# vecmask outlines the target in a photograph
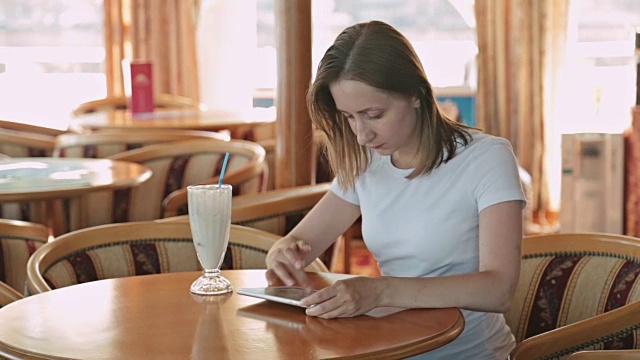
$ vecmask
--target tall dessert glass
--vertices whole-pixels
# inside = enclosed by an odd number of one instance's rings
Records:
[[[220,269],[228,244],[230,229],[231,217],[232,185],[222,184],[224,185],[192,185],[187,187],[188,197],[189,221],[195,248],[199,260],[204,270],[203,274],[191,286],[190,291],[195,294],[206,295],[224,294],[232,291],[232,287],[229,281],[220,274]]]

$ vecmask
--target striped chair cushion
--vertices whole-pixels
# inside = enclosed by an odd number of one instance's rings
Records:
[[[59,157],[86,158],[104,158],[122,152],[136,149],[141,147],[146,144],[138,143],[115,143],[111,144],[90,145],[70,146],[60,149]]]
[[[87,248],[71,254],[56,262],[44,272],[43,277],[52,289],[103,279],[172,272],[197,271],[202,269],[197,258],[192,239],[188,238],[181,239],[151,239],[117,242],[91,248]],[[267,250],[230,242],[221,269],[264,269]]]
[[[12,288],[8,285],[1,281],[0,282],[0,308],[9,304],[13,302],[21,299],[21,297],[17,294],[15,294],[15,289]],[[0,356],[0,359],[5,359],[4,357]]]
[[[42,212],[43,202],[8,202],[6,203],[0,203],[0,218],[4,219],[19,220],[40,223],[44,221],[42,217]]]
[[[35,202],[17,202],[12,203],[0,203],[0,218],[36,222],[41,222],[40,215],[39,203]],[[10,144],[0,144],[0,153],[14,158],[19,157],[51,157],[52,152],[48,150],[28,147]]]
[[[234,224],[241,225],[261,230],[278,235],[283,236],[289,233],[304,217],[312,208],[306,208],[295,211],[269,216],[234,222]],[[330,267],[332,263],[334,254],[334,248],[335,244],[333,244],[318,257],[326,265]]]
[[[266,167],[261,173],[256,176],[251,177],[249,180],[242,182],[239,186],[234,184],[233,191],[233,196],[249,194],[254,194],[262,192],[268,180],[268,167]],[[176,216],[184,215],[188,215],[188,206],[186,203],[179,208],[178,208],[176,212]],[[218,176],[219,172],[214,175],[214,176]],[[245,160],[245,165],[247,162]],[[231,162],[231,155],[230,160]]]
[[[0,144],[0,153],[9,156],[13,158],[22,157],[50,157],[53,151],[47,149],[30,147],[16,144]]]
[[[518,342],[535,335],[566,325],[598,315],[636,301],[640,298],[640,287],[638,281],[640,270],[640,259],[624,257],[619,255],[596,253],[563,253],[559,254],[540,254],[523,256],[519,284],[511,310],[506,315],[506,319]],[[586,349],[626,349],[639,347],[640,323],[637,327],[631,328],[596,342],[586,344],[578,349],[572,349],[565,354],[556,358],[562,358],[574,351]]]
[[[19,292],[24,294],[26,282],[26,265],[31,255],[41,246],[46,242],[42,239],[12,235],[0,234],[0,281],[4,282]]]
[[[274,234],[284,236],[296,226],[300,221],[312,208],[302,209],[298,211],[251,219],[242,221],[234,222],[236,224],[258,229]]]
[[[162,201],[167,195],[176,190],[205,180],[218,175],[221,171],[224,154],[212,153],[203,153],[189,156],[170,157],[151,160],[142,164],[152,169],[153,174],[151,178],[142,184],[134,188],[114,191],[93,192],[82,197],[79,205],[85,215],[85,225],[70,222],[67,227],[73,231],[83,227],[94,226],[111,223],[154,220],[162,217]],[[249,162],[249,158],[238,155],[231,155],[227,167],[228,171],[244,166]],[[256,186],[254,192],[260,188]],[[70,215],[65,218],[70,219]]]

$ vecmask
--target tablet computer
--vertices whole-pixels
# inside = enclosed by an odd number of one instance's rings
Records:
[[[276,286],[274,287],[248,288],[240,288],[235,291],[239,294],[242,295],[250,296],[263,299],[301,307],[307,307],[300,304],[300,300],[314,292],[301,287],[291,286]]]

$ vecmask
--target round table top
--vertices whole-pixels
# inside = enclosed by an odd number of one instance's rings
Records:
[[[402,358],[434,349],[453,341],[464,329],[464,319],[459,309],[408,309],[380,317],[364,316],[329,320],[306,316],[304,309],[232,293],[215,296],[200,296],[189,293],[189,285],[201,274],[195,271],[101,280],[63,288],[28,297],[10,304],[0,310],[0,354],[36,358],[122,359],[149,358],[181,359],[186,358],[253,359],[386,358]],[[235,288],[266,286],[263,270],[231,270],[222,272]],[[325,273],[310,273],[316,288],[324,287],[346,275]]]
[[[113,190],[133,187],[149,179],[152,173],[150,169],[142,165],[129,162],[104,159],[64,158],[31,157],[29,158],[16,158],[0,159],[0,201],[6,202],[15,201],[29,201],[71,197],[91,191],[111,189]]]
[[[85,114],[72,118],[70,124],[70,129],[80,132],[88,130],[105,129],[185,129],[214,131],[272,123],[276,121],[276,113],[275,108],[250,108],[252,109],[234,111],[228,110],[208,110],[204,111],[192,110],[167,110],[159,109],[153,112],[134,115],[130,110],[121,110],[103,111]]]

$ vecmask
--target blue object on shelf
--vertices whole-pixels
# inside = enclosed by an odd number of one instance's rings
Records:
[[[454,102],[457,107],[460,114],[461,121],[467,125],[472,126],[476,126],[476,99],[475,95],[456,95],[452,96],[436,96],[437,101],[442,102],[449,101]]]

